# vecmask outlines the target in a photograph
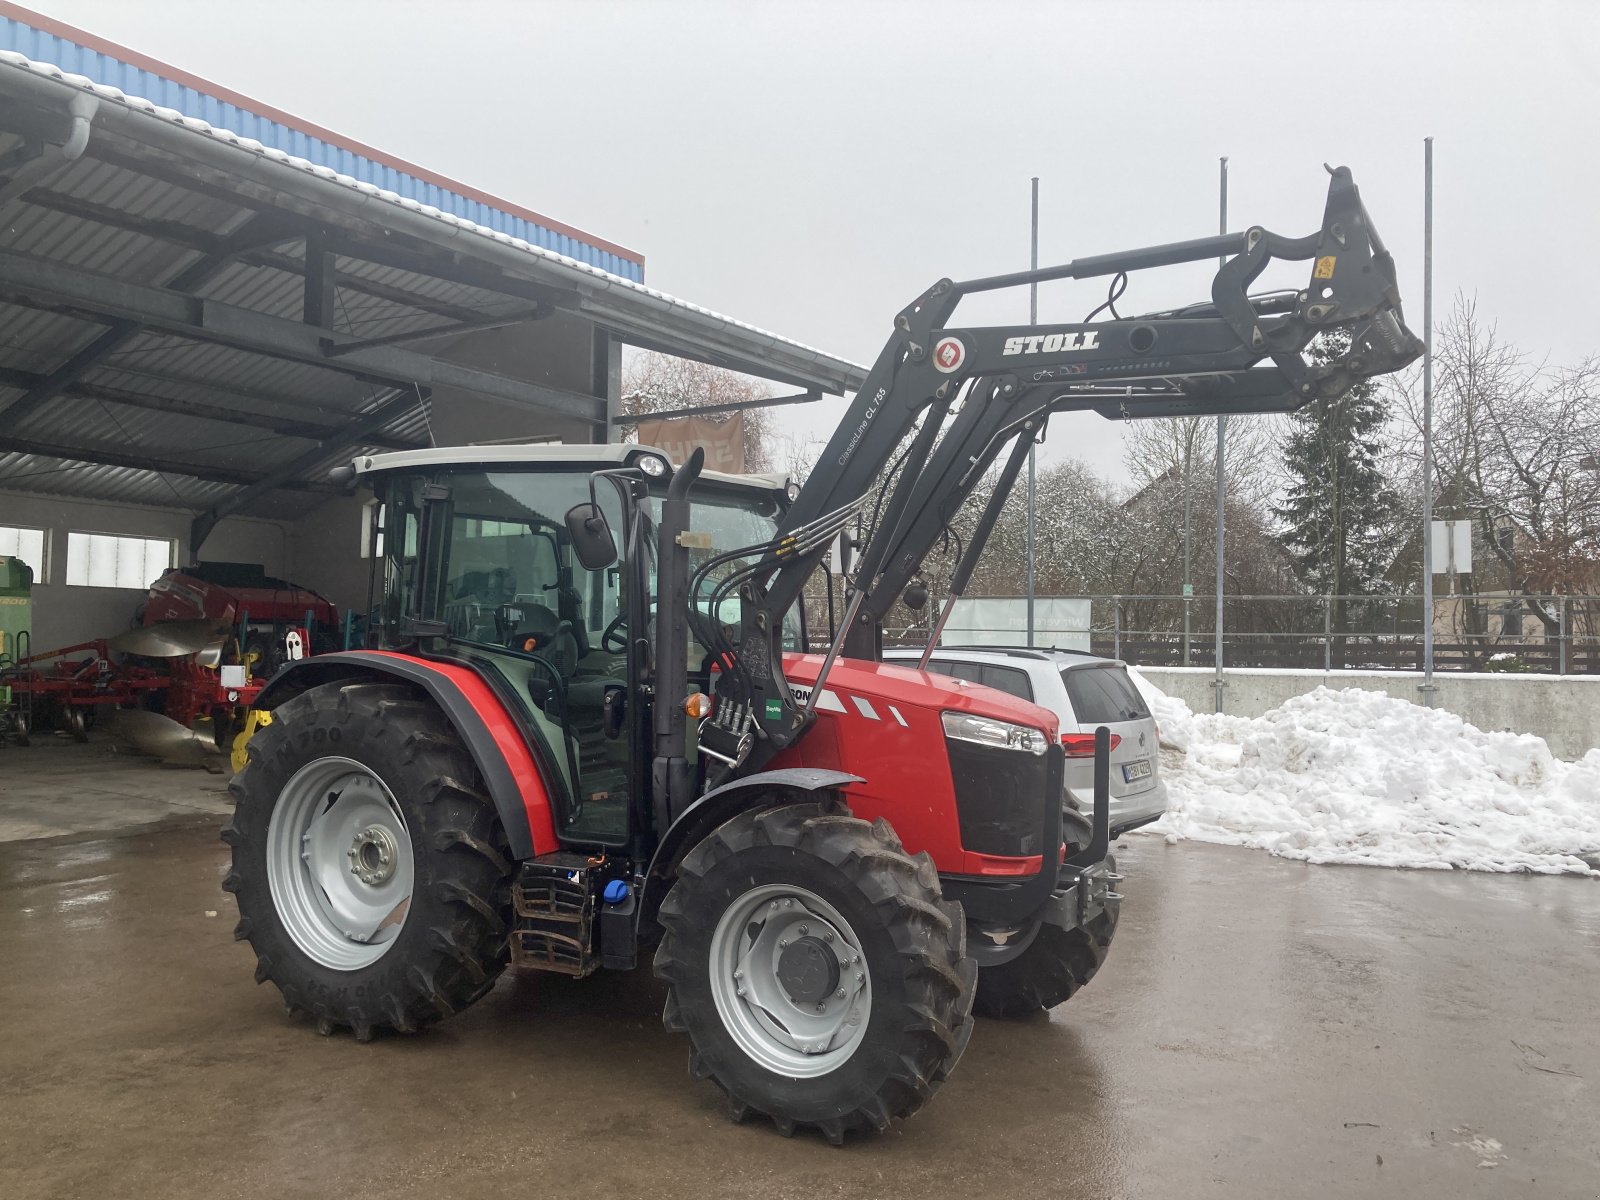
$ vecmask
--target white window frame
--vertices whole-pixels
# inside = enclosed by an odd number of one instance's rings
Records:
[[[105,590],[143,591],[165,570],[176,564],[176,540],[172,538],[145,535],[69,529],[67,533],[66,564],[63,581],[67,586],[100,588]],[[141,573],[148,574],[148,547],[163,543],[167,548],[165,565],[153,575],[139,583],[96,582],[88,578],[89,568],[86,563],[79,578],[78,564],[84,562],[83,553],[88,548],[83,542],[78,543],[80,553],[74,553],[74,539],[108,538],[118,542],[138,542],[146,544],[146,564]]]
[[[19,534],[36,533],[40,535],[41,546],[38,564],[29,563],[34,569],[34,585],[47,584],[51,560],[51,533],[49,529],[26,525],[17,525],[6,523],[0,523],[0,534],[14,532]],[[8,557],[22,558],[24,562],[30,561],[18,550],[2,549],[0,553]],[[20,537],[15,540],[20,544]]]

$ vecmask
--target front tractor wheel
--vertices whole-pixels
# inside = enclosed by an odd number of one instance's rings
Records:
[[[1019,1018],[1062,1004],[1093,979],[1104,962],[1116,930],[1121,902],[1115,901],[1085,925],[1071,930],[1043,924],[1029,944],[1016,959],[980,970],[974,1011],[987,1018]],[[1109,868],[1115,872],[1115,860],[1108,857]]]
[[[880,1129],[922,1107],[955,1065],[970,1035],[976,967],[965,951],[965,922],[960,906],[942,901],[937,873],[927,856],[908,857],[889,826],[798,805],[739,815],[719,827],[686,857],[659,914],[665,933],[655,960],[656,974],[671,985],[663,1018],[668,1029],[689,1034],[691,1075],[715,1081],[728,1095],[733,1119],[764,1113],[787,1136],[799,1125],[814,1126],[837,1145],[851,1129]]]
[[[324,1034],[344,1025],[365,1041],[380,1027],[409,1033],[460,1010],[487,992],[505,966],[511,866],[500,823],[469,755],[439,710],[405,685],[360,682],[324,684],[284,703],[247,743],[248,763],[230,785],[236,811],[222,838],[232,847],[232,868],[222,886],[235,894],[240,915],[234,936],[249,941],[257,955],[256,981],[276,983],[290,1012],[307,1011]]]

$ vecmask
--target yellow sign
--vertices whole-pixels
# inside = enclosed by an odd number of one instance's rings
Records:
[[[1314,270],[1314,279],[1331,279],[1334,274],[1336,258],[1330,255],[1317,258]]]

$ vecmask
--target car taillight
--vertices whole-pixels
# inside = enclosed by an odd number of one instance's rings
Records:
[[[1060,738],[1067,758],[1093,758],[1095,750],[1095,735],[1091,733],[1063,733]],[[1120,735],[1112,733],[1109,738],[1109,750],[1115,750],[1120,743]]]

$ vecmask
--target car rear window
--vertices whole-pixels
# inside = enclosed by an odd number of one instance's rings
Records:
[[[1079,723],[1109,723],[1145,719],[1151,714],[1123,667],[1093,667],[1063,670],[1062,676],[1075,717]]]
[[[927,665],[928,670],[991,687],[1024,700],[1033,701],[1031,682],[1023,669],[988,664],[931,660]]]

